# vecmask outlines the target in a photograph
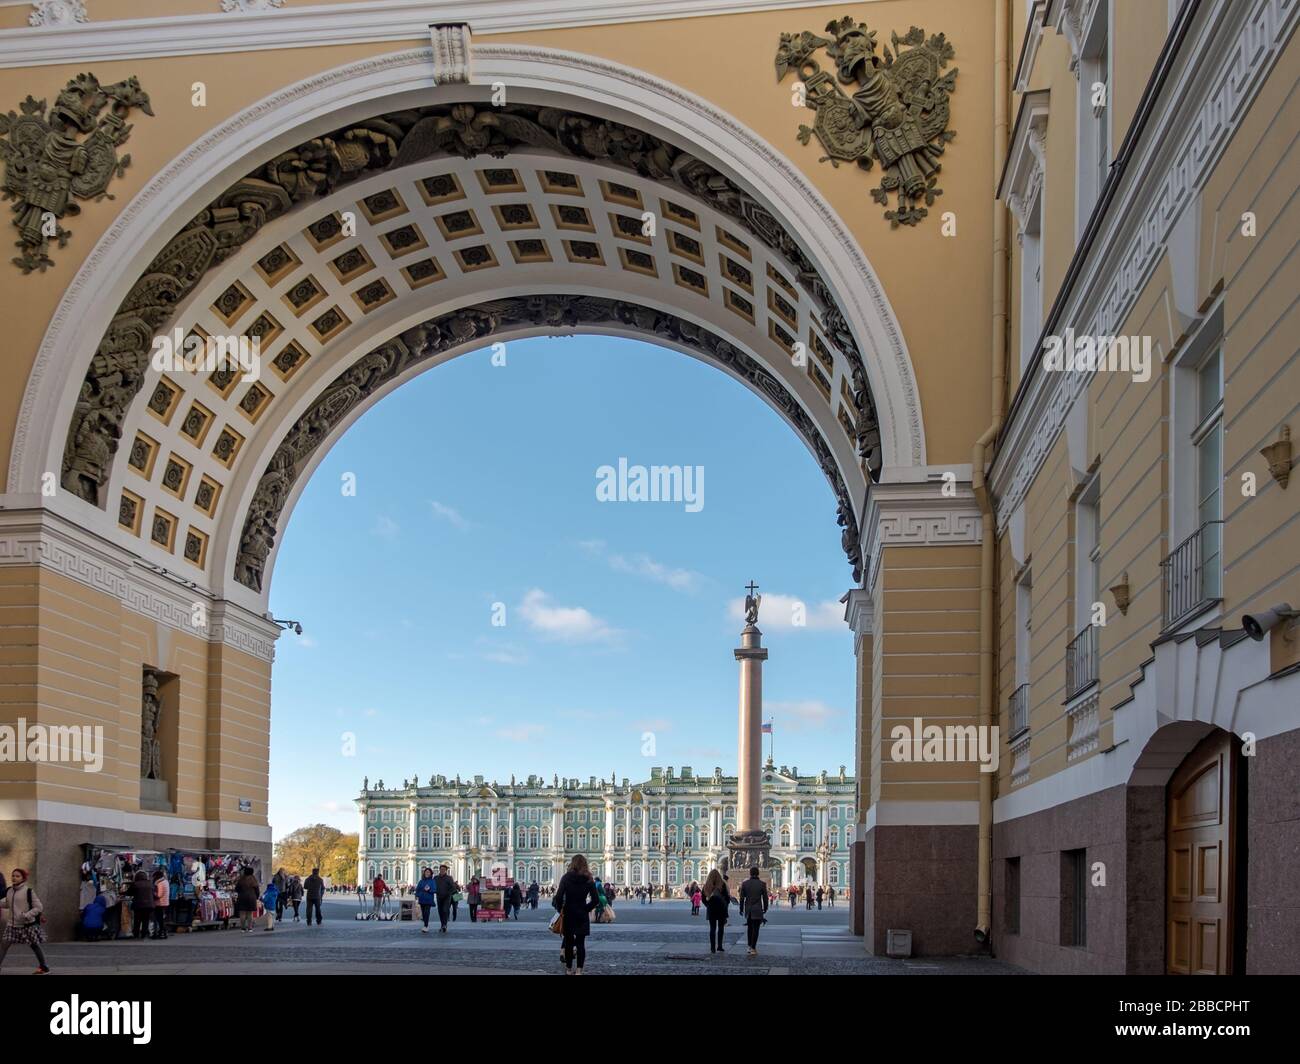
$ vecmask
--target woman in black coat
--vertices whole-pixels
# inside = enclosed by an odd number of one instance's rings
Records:
[[[585,962],[585,939],[590,933],[589,913],[596,907],[595,889],[587,861],[581,853],[573,858],[569,869],[561,879],[555,893],[553,907],[563,915],[563,952],[562,956],[567,974],[582,975]],[[576,971],[573,969],[576,951]]]
[[[719,870],[715,868],[709,874],[703,886],[702,891],[708,921],[711,953],[724,952],[723,937],[729,914],[731,899],[726,883]]]
[[[135,875],[130,889],[131,907],[133,918],[132,939],[144,939],[149,937],[149,930],[155,904],[155,893],[153,885],[145,871],[138,871]]]
[[[235,911],[240,916],[240,930],[251,933],[261,891],[258,881],[251,866],[244,866],[241,875],[235,883]]]

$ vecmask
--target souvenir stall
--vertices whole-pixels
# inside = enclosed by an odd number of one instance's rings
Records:
[[[125,845],[119,846],[86,843],[82,845],[83,859],[80,870],[80,883],[78,909],[79,914],[101,894],[104,898],[104,937],[115,938],[123,934],[130,937],[132,920],[129,902],[122,898],[137,872],[144,871],[151,879],[155,867],[165,867],[166,857],[160,851],[135,849]]]
[[[478,921],[503,921],[507,918],[506,897],[514,882],[505,866],[494,866],[481,886],[481,899],[477,914]]]
[[[171,898],[168,922],[174,930],[185,931],[230,927],[234,916],[235,884],[245,866],[251,866],[260,886],[264,886],[261,859],[251,855],[221,851],[195,851],[169,850],[166,856],[166,868]]]

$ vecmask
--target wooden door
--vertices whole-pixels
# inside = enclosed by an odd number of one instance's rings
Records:
[[[1231,974],[1233,954],[1233,909],[1235,901],[1235,812],[1237,807],[1235,738],[1229,733],[1216,730],[1192,751],[1171,778],[1167,791],[1166,967],[1169,974]]]

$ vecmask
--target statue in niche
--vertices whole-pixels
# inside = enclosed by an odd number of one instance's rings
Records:
[[[158,737],[162,708],[158,693],[159,689],[159,680],[157,671],[146,668],[143,673],[141,748],[141,775],[143,779],[162,780],[161,747]]]

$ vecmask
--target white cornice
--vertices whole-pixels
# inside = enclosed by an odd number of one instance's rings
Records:
[[[279,628],[268,620],[230,602],[215,599],[197,586],[142,566],[137,557],[48,510],[0,510],[0,568],[38,565],[119,600],[126,609],[178,630],[233,647],[267,662],[272,661]],[[203,623],[195,626],[196,615]]]
[[[1045,155],[1046,133],[1049,111],[1049,91],[1044,89],[1024,94],[1020,102],[1006,165],[997,194],[1011,209],[1016,218],[1019,232],[1023,233],[1029,209],[1042,187],[1046,166]]]
[[[367,0],[363,2],[222,12],[0,30],[0,67],[20,67],[332,45],[428,39],[430,24],[468,23],[478,35],[674,19],[841,5],[839,0],[625,0],[463,0],[439,5],[422,0]]]
[[[1209,178],[1263,82],[1300,22],[1300,5],[1291,0],[1206,0],[1186,39],[1142,140],[1135,150],[1084,267],[1059,318],[1058,329],[1072,328],[1080,335],[1113,335],[1123,324],[1168,245],[1172,228]],[[1076,400],[1087,392],[1090,376],[1084,373],[1050,373],[1039,370],[1031,374],[1000,442],[990,480],[997,503],[998,528],[1001,532],[1027,493],[1061,431]]]
[[[1025,93],[1033,76],[1037,53],[1044,35],[1044,19],[1046,12],[1046,0],[1033,0],[1032,8],[1027,19],[1026,31],[1017,65],[1014,92]]]

